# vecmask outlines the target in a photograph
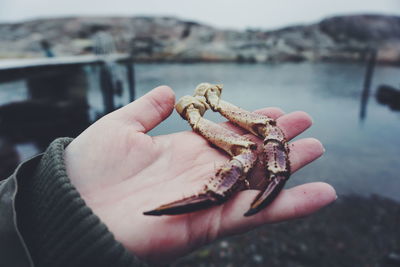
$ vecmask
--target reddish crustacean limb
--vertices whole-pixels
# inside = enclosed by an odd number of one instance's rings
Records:
[[[266,181],[264,190],[259,193],[252,203],[249,210],[244,215],[249,216],[258,212],[272,202],[282,189],[289,178],[290,174],[289,147],[284,134],[281,129],[277,126],[276,121],[269,117],[247,111],[220,99],[222,89],[222,85],[214,85],[206,83],[202,83],[195,89],[195,96],[204,97],[212,110],[216,111],[233,123],[247,130],[257,136],[263,139],[263,149],[259,159],[263,161]]]
[[[198,194],[175,201],[161,206],[151,211],[144,212],[145,215],[169,215],[187,213],[202,209],[225,202],[232,194],[237,192],[243,185],[247,183],[246,179],[249,172],[254,166],[257,160],[256,144],[246,138],[226,129],[221,126],[202,117],[202,116],[209,106],[200,99],[191,96],[187,96],[180,99],[176,106],[178,113],[189,122],[193,129],[215,145],[219,147],[229,154],[232,158],[219,168],[215,174]]]
[[[196,88],[194,97],[188,96],[181,98],[176,107],[181,116],[188,121],[194,130],[203,136],[209,141],[222,149],[232,156],[231,160],[224,164],[199,194],[161,206],[144,214],[148,215],[179,214],[191,212],[224,202],[234,193],[239,190],[246,179],[250,171],[254,166],[257,159],[261,160],[265,173],[264,187],[251,204],[250,209],[243,215],[248,216],[253,215],[272,202],[282,189],[290,174],[289,149],[284,134],[273,119],[241,109],[234,105],[220,99],[222,86],[203,83]],[[216,124],[201,117],[208,108],[219,113],[235,124],[262,138],[263,142],[262,154],[257,156],[256,145],[247,139]]]

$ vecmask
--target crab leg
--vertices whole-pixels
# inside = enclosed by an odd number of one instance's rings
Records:
[[[229,154],[232,158],[216,171],[215,176],[210,179],[200,193],[186,198],[163,205],[151,211],[144,212],[145,215],[150,215],[179,214],[191,212],[202,209],[225,202],[229,197],[247,183],[246,177],[257,161],[256,144],[246,138],[226,129],[221,126],[202,117],[204,113],[209,107],[202,97],[197,97],[187,96],[180,99],[176,106],[177,110],[184,119],[188,121],[194,131],[200,134],[210,142],[219,147]]]
[[[266,116],[250,112],[242,109],[232,104],[220,99],[220,95],[222,90],[222,86],[203,83],[196,87],[195,96],[204,98],[206,102],[210,105],[211,109],[218,112],[230,121],[247,130],[257,136],[263,138],[263,147],[262,158],[267,180],[266,188],[261,192],[257,196],[252,203],[250,208],[244,215],[249,216],[258,212],[264,207],[271,203],[283,188],[285,183],[289,179],[290,173],[289,150],[288,144],[282,131],[276,124],[276,121]]]

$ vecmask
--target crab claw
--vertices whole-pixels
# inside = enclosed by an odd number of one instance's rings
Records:
[[[213,205],[221,204],[224,200],[220,196],[210,191],[192,196],[176,201],[161,206],[153,210],[142,213],[145,215],[154,215],[158,216],[163,215],[174,215],[192,212],[207,208]]]
[[[290,175],[290,165],[287,142],[282,141],[283,140],[283,133],[278,129],[270,126],[269,134],[264,141],[263,154],[264,159],[263,161],[266,174],[266,179],[267,183],[264,190],[260,192],[252,203],[249,210],[243,216],[250,216],[258,212],[263,208],[270,204],[276,197],[283,188]]]
[[[257,155],[251,150],[246,153],[240,154],[234,157],[220,167],[216,173],[205,186],[203,190],[199,194],[184,198],[161,206],[153,210],[142,213],[145,215],[173,215],[187,213],[211,207],[212,206],[221,204],[228,200],[230,196],[239,190],[246,182],[247,173],[251,170],[257,159]]]
[[[283,188],[285,184],[287,179],[287,175],[277,175],[271,179],[272,180],[268,183],[267,188],[263,191],[259,193],[252,203],[249,210],[243,215],[245,216],[249,216],[253,215],[257,213],[262,209],[267,206],[273,201]]]

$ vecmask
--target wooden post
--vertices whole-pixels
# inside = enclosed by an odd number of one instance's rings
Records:
[[[112,112],[114,109],[114,96],[113,91],[114,91],[111,73],[106,63],[104,62],[100,67],[100,81],[103,98],[103,100],[105,111],[106,114]]]
[[[127,64],[127,70],[129,88],[129,92],[130,100],[131,102],[135,100],[135,74],[134,63],[135,65],[134,57],[131,57]]]
[[[376,63],[377,51],[375,48],[371,48],[373,49],[368,49],[366,53],[366,60],[367,62],[365,75],[363,89],[361,96],[360,121],[361,120],[362,121],[366,118],[367,110],[367,106],[370,93],[370,88],[373,75],[374,69]]]

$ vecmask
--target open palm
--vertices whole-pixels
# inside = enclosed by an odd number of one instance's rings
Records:
[[[134,102],[100,119],[79,136],[67,147],[65,155],[68,175],[88,205],[101,219],[120,242],[139,257],[153,263],[159,262],[166,263],[220,237],[244,232],[266,223],[282,221],[307,215],[332,202],[337,197],[333,187],[323,183],[314,183],[302,185],[282,192],[272,204],[256,215],[245,217],[243,215],[258,192],[254,190],[247,190],[239,193],[225,204],[189,214],[157,217],[143,215],[143,212],[199,191],[218,166],[229,158],[224,153],[209,145],[205,139],[195,133],[188,131],[153,137],[145,134],[170,115],[174,106],[174,94],[169,87],[161,86]],[[266,108],[259,112],[275,118],[289,140],[312,125],[309,116],[303,112],[296,112],[286,115],[277,108]],[[290,157],[293,172],[322,155],[324,147],[315,139],[308,138],[296,141],[291,144]],[[262,179],[260,172],[255,171],[252,180]],[[226,122],[224,126],[237,131],[243,131]]]

